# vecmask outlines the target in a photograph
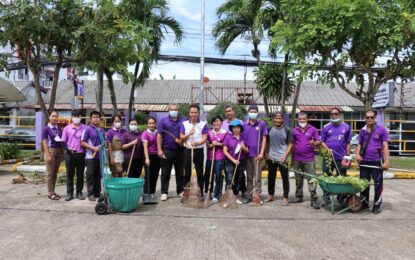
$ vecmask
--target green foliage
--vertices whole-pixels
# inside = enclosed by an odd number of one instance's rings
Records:
[[[179,111],[180,109],[179,113],[180,115],[187,118],[189,114],[189,110],[190,104],[178,104],[179,106]]]
[[[138,126],[138,130],[141,132],[146,130],[147,128],[147,124],[141,124]]]
[[[135,118],[140,126],[142,124],[147,125],[147,120],[149,116],[148,113],[142,112],[136,112],[135,114]]]
[[[0,159],[3,160],[15,159],[19,157],[20,153],[22,148],[20,144],[16,143],[11,143],[1,142],[0,145]]]
[[[209,112],[207,119],[207,122],[210,124],[212,118],[219,115],[220,116],[224,119],[226,118],[225,115],[225,108],[228,106],[232,106],[234,109],[236,118],[243,120],[244,120],[245,116],[248,113],[243,105],[237,105],[233,103],[229,102],[222,102],[218,104]]]
[[[365,190],[369,185],[369,181],[365,179],[361,179],[357,177],[351,176],[319,176],[321,177],[314,178],[308,182],[317,184],[320,182],[330,183],[343,184],[350,184],[361,192]]]
[[[268,125],[266,126],[272,126],[273,124],[273,122],[271,117],[262,117],[261,120],[266,121],[264,122]]]
[[[322,159],[322,165],[323,163],[326,169],[327,169],[327,173],[325,174],[332,175],[330,174],[336,175],[337,173],[337,171],[332,171],[331,165],[333,161],[333,159],[332,155],[328,152],[329,151],[321,146],[319,148],[319,153]]]

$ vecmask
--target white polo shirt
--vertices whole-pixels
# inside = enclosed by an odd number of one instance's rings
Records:
[[[187,120],[182,123],[181,128],[180,130],[181,134],[187,135],[190,131],[190,130],[194,128],[195,130],[194,134],[187,139],[185,145],[186,147],[190,147],[192,142],[200,142],[205,134],[207,135],[208,134],[208,130],[207,123],[204,121],[199,121],[194,125],[189,121],[191,120]],[[206,143],[197,146],[193,148],[202,148],[206,146]]]

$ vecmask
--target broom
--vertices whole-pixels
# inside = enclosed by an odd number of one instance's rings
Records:
[[[137,145],[134,145],[132,151],[128,166],[126,174],[127,178],[129,175],[130,170],[132,162],[132,161],[134,154],[136,146]]]
[[[202,208],[201,197],[201,193],[200,188],[198,184],[195,180],[193,176],[193,168],[194,152],[193,145],[191,145],[191,177],[190,182],[185,186],[184,191],[182,202],[182,204],[183,202],[185,207],[194,208]]]
[[[261,206],[263,203],[262,199],[261,201],[260,193],[257,181],[258,176],[259,172],[259,167],[260,161],[258,160],[256,164],[255,174],[254,179],[254,187],[252,197],[252,202],[251,204],[255,206]],[[257,159],[259,155],[260,145],[260,126],[257,127],[258,131],[258,138],[257,155]]]
[[[223,208],[227,208],[229,207],[233,209],[236,209],[237,207],[237,203],[236,201],[237,199],[233,192],[232,187],[234,183],[235,176],[238,168],[238,165],[236,165],[234,170],[232,179],[231,183],[227,188],[227,189],[224,194],[221,198],[220,200],[220,204]],[[237,159],[239,162],[242,151],[240,151]]]
[[[208,189],[207,198],[205,198],[204,204],[204,208],[208,208],[211,204],[211,191],[213,184],[212,180],[213,178],[213,171],[215,156],[215,146],[213,146],[212,156],[212,160],[209,178],[209,182]]]

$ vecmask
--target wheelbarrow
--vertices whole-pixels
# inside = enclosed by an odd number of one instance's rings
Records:
[[[332,214],[339,214],[349,210],[352,212],[357,212],[361,210],[362,204],[365,200],[356,194],[361,191],[349,183],[332,183],[324,181],[325,180],[315,174],[307,173],[303,172],[292,169],[289,170],[293,172],[301,175],[309,179],[317,179],[320,187],[327,194],[331,194],[328,196],[323,196],[324,204],[327,210],[329,202],[330,199],[330,209]],[[345,197],[345,207],[339,211],[335,212],[335,195]]]

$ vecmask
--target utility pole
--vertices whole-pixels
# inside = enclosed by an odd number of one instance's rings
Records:
[[[204,111],[204,54],[205,34],[205,0],[201,0],[201,47],[200,68],[200,115],[202,115],[203,117]]]

